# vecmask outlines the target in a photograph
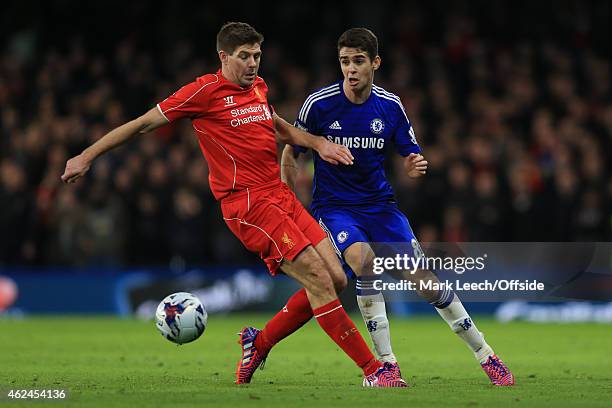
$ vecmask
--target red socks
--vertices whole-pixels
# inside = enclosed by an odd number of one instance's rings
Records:
[[[364,372],[366,376],[375,372],[382,365],[374,356],[353,323],[344,310],[339,300],[335,300],[325,305],[314,310],[314,315],[320,325],[323,329],[344,351]]]
[[[373,355],[357,329],[344,310],[339,300],[337,299],[314,310],[314,314],[319,324],[328,335],[359,367],[363,369],[365,376],[373,373],[382,365]],[[301,289],[290,298],[285,307],[274,316],[260,333],[255,340],[255,346],[263,355],[267,355],[271,348],[280,341],[297,330],[310,320],[313,314],[305,289]]]
[[[313,314],[305,289],[301,289],[292,296],[287,302],[286,306],[280,311],[267,323],[265,327],[255,339],[255,347],[264,355],[268,354],[269,350],[277,343],[297,330],[312,318]]]

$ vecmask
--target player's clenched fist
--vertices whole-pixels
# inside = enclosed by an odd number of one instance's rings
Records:
[[[410,153],[404,160],[404,166],[407,171],[409,176],[415,178],[425,174],[427,169],[428,163],[421,154]]]
[[[322,137],[321,136],[320,140],[315,149],[323,160],[336,165],[340,163],[347,165],[352,165],[354,158],[351,153],[349,149],[345,146],[338,144],[332,142]]]
[[[66,183],[74,183],[77,179],[81,177],[90,169],[91,163],[83,154],[81,154],[68,160],[66,166],[64,173],[61,177],[62,181]]]

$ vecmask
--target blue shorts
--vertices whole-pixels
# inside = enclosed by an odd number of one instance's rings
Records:
[[[355,275],[344,259],[344,251],[351,245],[357,242],[366,242],[371,244],[376,256],[394,256],[409,251],[409,256],[419,256],[417,251],[421,251],[420,246],[414,234],[407,218],[397,207],[394,203],[383,203],[366,206],[344,207],[329,207],[319,208],[313,211],[313,215],[328,235],[334,248],[342,262],[343,267],[348,277],[354,279]]]

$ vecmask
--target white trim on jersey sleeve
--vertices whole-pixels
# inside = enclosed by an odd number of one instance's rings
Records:
[[[337,83],[322,89],[310,95],[305,101],[298,115],[298,119],[302,121],[306,125],[309,112],[313,104],[317,101],[335,95],[340,94],[339,84]]]
[[[181,107],[194,97],[201,91],[206,87],[209,85],[214,84],[219,82],[219,78],[216,74],[212,74],[215,76],[216,80],[212,82],[207,83],[202,86],[196,91],[188,98],[180,104],[174,107],[168,109],[162,112],[164,114]]]
[[[386,91],[380,87],[374,86],[372,90],[374,94],[381,98],[395,102],[400,108],[408,124],[410,121],[408,118],[403,105],[399,97]]]
[[[166,116],[162,110],[159,104],[159,103],[156,105],[159,112],[165,120],[169,123],[170,121]]]
[[[416,135],[409,119],[407,116],[405,109],[399,97],[396,95],[387,91],[380,87],[373,85],[373,90],[374,94],[381,98],[395,102],[400,108],[406,120],[406,123],[409,127],[409,134],[411,143],[416,146],[420,148],[417,140],[416,139]]]

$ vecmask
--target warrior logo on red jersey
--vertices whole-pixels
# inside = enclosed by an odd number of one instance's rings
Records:
[[[233,106],[236,105],[236,102],[234,102],[234,96],[232,95],[233,96],[228,96],[223,98],[225,101],[225,107]]]

